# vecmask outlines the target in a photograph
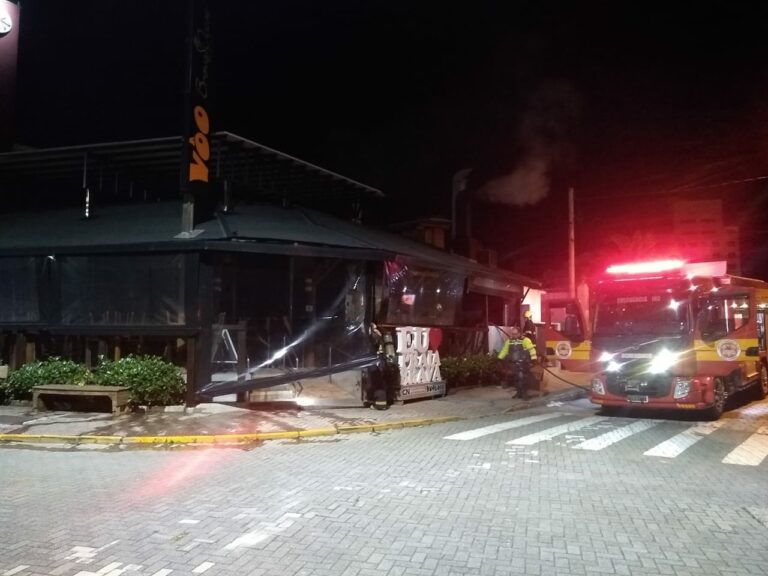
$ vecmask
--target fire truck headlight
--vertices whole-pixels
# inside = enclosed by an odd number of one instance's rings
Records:
[[[650,365],[648,371],[652,374],[657,374],[662,373],[674,366],[678,359],[678,354],[668,351],[670,350],[663,349],[651,359]]]
[[[603,351],[598,359],[598,361],[603,362],[610,362],[615,357],[615,353],[610,353],[606,351]]]
[[[600,378],[593,378],[591,382],[592,388],[593,393],[600,395],[604,395],[605,391],[604,384]]]
[[[606,373],[607,372],[619,372],[621,369],[621,364],[618,363],[612,360],[610,361],[609,361],[605,368]]]
[[[680,399],[685,397],[689,395],[691,388],[691,380],[679,380],[675,382],[674,397],[676,399]]]

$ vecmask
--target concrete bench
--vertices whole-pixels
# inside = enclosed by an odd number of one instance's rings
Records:
[[[37,410],[41,411],[46,410],[45,404],[41,400],[41,396],[94,396],[107,397],[111,400],[112,412],[116,413],[125,409],[130,399],[129,387],[86,385],[82,386],[74,385],[43,385],[33,387],[33,407]]]

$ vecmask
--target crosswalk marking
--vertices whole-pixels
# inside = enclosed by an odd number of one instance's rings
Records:
[[[444,439],[451,440],[458,440],[463,441],[475,439],[484,436],[507,430],[516,428],[562,416],[562,413],[556,412],[527,417],[500,423],[455,434],[444,437]]]
[[[742,419],[746,418],[751,419],[760,419],[768,414],[768,403],[757,403],[740,409],[738,413],[738,418]]]
[[[575,449],[591,450],[595,451],[600,450],[632,435],[658,425],[660,421],[643,420],[639,420],[617,429],[609,431],[594,438],[592,438],[574,446]]]
[[[567,411],[555,411],[532,415],[445,436],[446,440],[469,441],[543,422],[543,430],[527,434],[523,431],[513,432],[506,437],[511,439],[504,444],[520,446],[530,446],[560,437],[565,439],[562,443],[574,449],[594,451],[602,450],[630,437],[669,422],[664,420],[648,419],[619,419],[606,416],[590,416],[582,417]],[[759,466],[768,460],[768,425],[763,417],[763,405],[749,415],[758,419],[724,418],[714,422],[694,422],[678,428],[680,432],[665,440],[643,452],[644,457],[676,458],[690,448],[719,430],[750,434],[746,439],[739,444],[723,459],[721,463],[748,466]],[[551,421],[558,418],[575,417],[573,421],[564,423]]]
[[[704,423],[698,424],[687,429],[671,438],[644,452],[644,455],[668,458],[674,458],[709,434],[723,426],[723,421]]]
[[[768,426],[763,426],[749,437],[726,456],[722,461],[722,463],[752,466],[759,466],[768,454]]]
[[[517,439],[509,441],[505,444],[522,445],[532,445],[552,438],[559,435],[578,430],[602,421],[607,420],[607,417],[602,417],[594,416],[585,418],[572,422],[558,426],[539,432],[527,435]]]

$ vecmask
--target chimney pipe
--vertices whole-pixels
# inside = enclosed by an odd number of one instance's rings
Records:
[[[471,218],[468,194],[468,178],[472,171],[471,167],[459,171],[454,174],[452,184],[451,245],[452,251],[460,253],[468,249],[471,232]]]

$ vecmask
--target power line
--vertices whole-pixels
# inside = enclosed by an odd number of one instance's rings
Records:
[[[621,199],[635,197],[648,197],[666,195],[699,190],[718,188],[735,185],[768,180],[768,175],[722,182],[713,184],[666,189],[654,192],[644,192],[630,193],[619,195],[607,195],[609,194],[589,196],[576,195],[577,200],[586,200]]]

